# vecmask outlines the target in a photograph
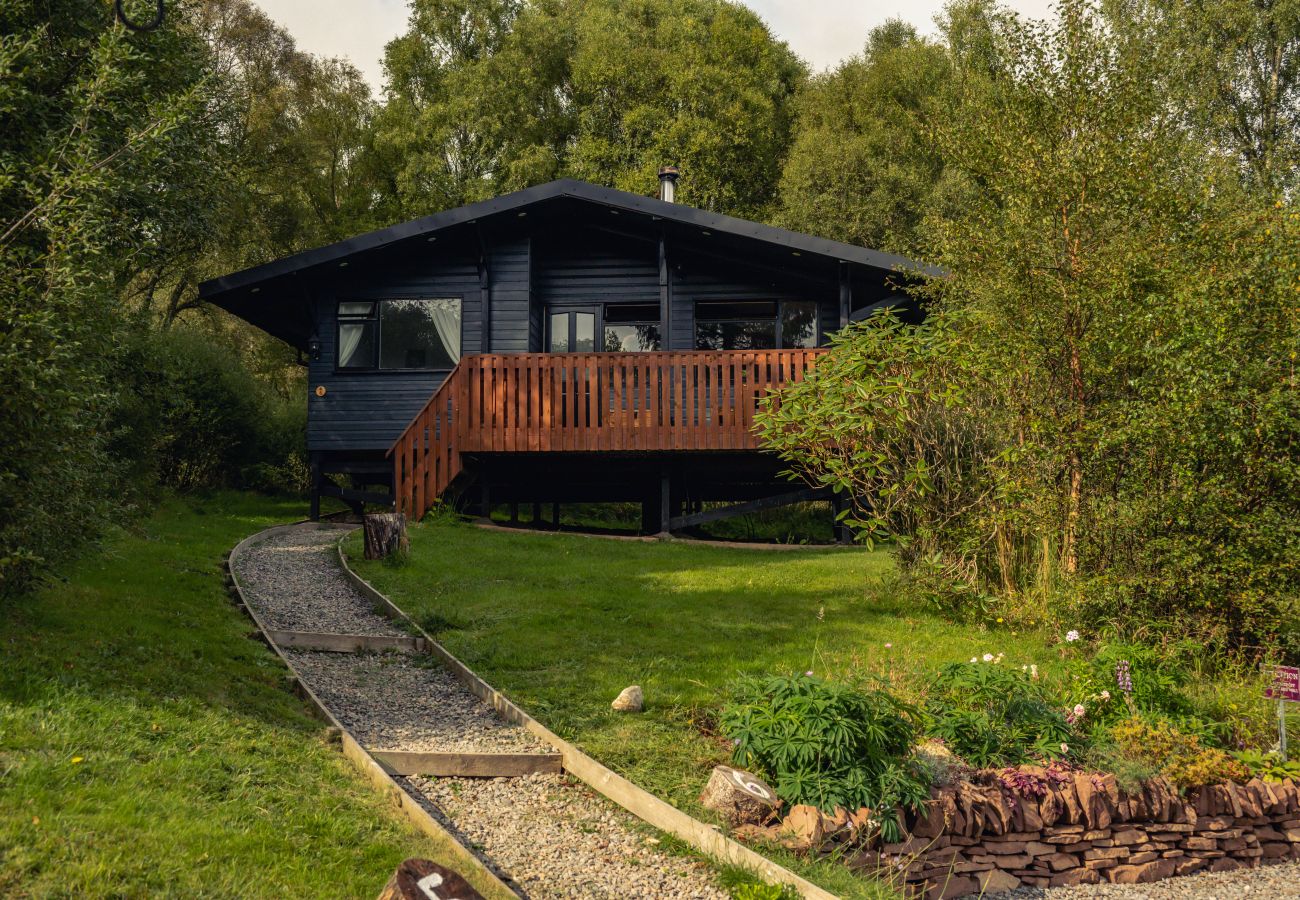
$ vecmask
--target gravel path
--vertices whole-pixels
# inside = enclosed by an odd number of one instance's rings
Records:
[[[287,650],[286,655],[322,701],[362,744],[373,749],[437,752],[543,752],[551,748],[523,729],[500,719],[449,672],[427,657],[411,657],[401,653],[365,654],[361,655]]]
[[[655,847],[660,842],[646,830],[635,828],[627,814],[564,775],[534,775],[517,779],[437,779],[414,777],[406,780],[430,802],[429,809],[527,898],[592,898],[618,900],[625,898],[665,898],[669,900],[724,900],[729,895],[713,886],[707,866],[700,861],[669,855]]]
[[[1300,862],[1219,873],[1204,873],[1172,878],[1147,885],[1101,885],[1038,889],[1024,888],[996,896],[1012,900],[1126,900],[1223,900],[1300,898]]]
[[[694,859],[672,856],[656,848],[658,840],[632,816],[564,775],[536,775],[523,778],[465,779],[398,779],[490,867],[530,900],[557,898],[663,898],[667,900],[726,900],[707,864]],[[362,744],[372,749],[424,751],[533,752],[550,748],[525,730],[502,721],[451,674],[430,659],[398,653],[349,654],[286,650],[285,654],[302,679]],[[352,587],[339,568],[334,548],[346,527],[284,529],[248,546],[236,569],[247,600],[272,629],[373,635],[403,634]]]
[[[338,566],[335,545],[342,535],[356,526],[323,526],[316,528],[283,529],[272,533],[251,546],[241,555],[236,572],[247,600],[270,629],[347,634],[402,636],[404,632],[387,619],[375,613],[370,601],[355,591]]]

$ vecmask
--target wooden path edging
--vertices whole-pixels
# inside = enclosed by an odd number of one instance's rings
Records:
[[[523,727],[555,748],[562,757],[564,770],[617,804],[658,829],[675,836],[714,859],[749,870],[770,882],[793,886],[805,900],[840,900],[837,896],[739,843],[648,792],[603,765],[551,731],[490,685],[427,633],[403,611],[349,566],[342,544],[346,533],[336,545],[339,562],[345,576],[357,589],[374,602],[379,610],[407,623],[425,638],[427,651],[438,658],[478,697],[493,707],[503,719]]]
[[[403,815],[432,842],[437,852],[448,860],[454,860],[460,874],[488,900],[522,900],[521,896],[496,875],[393,779],[385,769],[330,712],[300,676],[280,647],[270,640],[271,633],[245,597],[236,570],[236,561],[241,553],[256,540],[278,531],[309,526],[315,530],[337,526],[321,523],[298,523],[272,527],[256,533],[239,542],[226,558],[225,565],[231,589],[245,613],[252,619],[273,651],[292,674],[296,692],[308,702],[314,713],[333,728],[339,737],[341,752],[380,792],[386,794]]]
[[[265,635],[274,645],[287,648],[312,651],[350,653],[365,651],[378,651],[397,650],[421,652],[425,649],[425,639],[420,637],[364,635],[275,630],[264,630]]]
[[[778,551],[850,551],[863,549],[857,545],[833,544],[791,544],[760,542],[749,542],[703,539],[673,535],[667,537],[656,535],[607,534],[569,530],[502,525],[489,519],[477,518],[470,522],[477,528],[492,532],[534,535],[551,535],[605,540],[671,544],[689,547],[715,547],[728,549],[752,550],[761,552]]]
[[[560,774],[563,770],[562,757],[557,753],[434,752],[371,750],[370,754],[387,770],[393,774],[405,776],[418,775],[433,777],[520,777],[535,774]]]

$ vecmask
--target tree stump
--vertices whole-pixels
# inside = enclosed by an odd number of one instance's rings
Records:
[[[364,535],[364,557],[368,560],[382,559],[397,551],[405,553],[409,546],[406,530],[406,516],[400,513],[367,514],[363,519]]]
[[[379,895],[378,900],[484,900],[481,894],[475,890],[458,874],[426,859],[410,858],[402,863]]]
[[[750,773],[722,765],[715,767],[699,799],[704,807],[719,812],[732,827],[743,824],[760,825],[769,820],[779,808],[781,803],[773,789],[763,781]]]

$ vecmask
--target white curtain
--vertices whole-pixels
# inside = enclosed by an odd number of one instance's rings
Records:
[[[429,301],[428,306],[435,329],[453,364],[459,361],[461,354],[461,302],[456,298]]]
[[[369,326],[365,324],[342,324],[339,329],[340,343],[338,357],[338,366],[346,367],[352,364],[352,357],[361,342],[365,331]]]

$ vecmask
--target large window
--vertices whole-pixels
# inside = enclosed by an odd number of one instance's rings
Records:
[[[705,350],[753,350],[783,348],[811,348],[817,346],[817,312],[815,302],[799,300],[761,301],[702,301],[695,304],[695,348]]]
[[[634,352],[657,351],[661,345],[658,303],[609,303],[574,306],[550,306],[547,315],[547,351],[554,353],[581,352]]]
[[[405,298],[375,301],[342,301],[338,307],[338,368],[353,370],[449,369],[455,366],[461,355],[462,302],[460,298]]]
[[[658,351],[661,347],[659,314],[659,304],[624,303],[620,304],[606,304],[604,308],[603,349],[608,352],[635,352]]]

